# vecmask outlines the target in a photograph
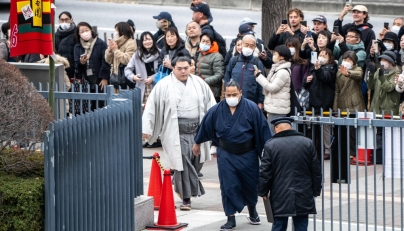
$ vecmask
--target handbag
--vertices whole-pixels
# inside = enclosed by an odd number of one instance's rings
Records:
[[[115,86],[120,85],[125,85],[126,81],[126,76],[125,78],[124,70],[126,66],[121,63],[120,63],[118,67],[118,74],[115,74],[114,70],[111,74],[110,79],[110,84]]]
[[[302,87],[298,95],[298,100],[301,107],[304,108],[308,109],[309,107],[309,91]]]
[[[162,79],[168,75],[169,75],[169,73],[168,69],[163,67],[163,66],[162,64],[159,68],[157,73],[155,77],[155,82],[156,84]]]

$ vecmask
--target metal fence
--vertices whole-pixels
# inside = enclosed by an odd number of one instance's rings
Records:
[[[308,115],[305,111],[303,115],[295,116],[295,129],[313,139],[320,159],[323,178],[323,184],[321,196],[316,199],[317,215],[311,217],[308,230],[376,230],[403,230],[404,224],[403,188],[404,166],[404,129],[404,121],[400,116],[378,115],[368,112],[343,113],[322,113],[318,115]],[[330,139],[331,149],[331,160],[324,160],[326,139]],[[331,136],[327,136],[326,128],[331,129]]]
[[[134,198],[143,194],[143,177],[142,154],[140,88],[104,99],[109,102],[107,107],[74,117],[56,121],[50,125],[50,130],[46,131],[44,144],[45,148],[45,231],[72,230],[134,230]],[[88,93],[85,97],[92,95]]]

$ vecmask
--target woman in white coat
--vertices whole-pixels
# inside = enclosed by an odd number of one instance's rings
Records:
[[[257,68],[255,72],[256,80],[262,87],[264,92],[265,97],[264,104],[264,108],[268,113],[268,117],[267,115],[268,122],[279,117],[284,117],[291,111],[290,92],[291,80],[290,76],[291,58],[291,54],[290,49],[284,45],[280,45],[275,48],[273,55],[273,61],[274,63],[267,77],[263,76]],[[270,123],[271,132],[274,136],[274,126]]]
[[[141,88],[141,99],[143,104],[145,104],[150,93],[152,89],[155,78],[158,68],[158,60],[160,52],[157,46],[156,40],[150,32],[146,31],[141,34],[140,39],[138,50],[134,53],[128,64],[125,68],[125,75],[127,79],[133,83],[136,83],[136,87]]]

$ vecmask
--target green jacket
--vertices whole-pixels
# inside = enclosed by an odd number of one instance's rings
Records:
[[[222,82],[224,75],[224,69],[223,58],[219,52],[215,52],[209,53],[210,49],[208,52],[199,54],[197,61],[195,65],[195,74],[205,80],[205,81],[210,87],[215,97],[221,97]]]
[[[361,67],[362,68],[364,68],[365,61],[367,57],[367,54],[366,54],[364,45],[363,41],[361,41],[357,44],[346,44],[345,42],[340,44],[339,45],[341,54],[340,55],[338,64],[340,65],[342,62],[342,52],[349,50],[355,51],[356,54],[358,58],[357,63],[357,65]]]
[[[360,112],[364,111],[365,107],[365,102],[362,93],[362,78],[363,72],[360,66],[354,65],[351,70],[348,70],[348,73],[351,73],[349,77],[344,76],[340,71],[337,72],[335,90],[334,102],[333,107],[333,111],[337,111],[339,107],[342,111],[346,111],[347,108],[351,112],[355,112],[356,108]]]
[[[401,73],[397,67],[396,68],[383,75],[379,76],[379,70],[378,68],[374,74],[369,73],[369,77],[368,84],[367,83],[368,88],[374,91],[373,99],[372,99],[370,111],[375,110],[377,114],[381,114],[383,110],[387,114],[391,114],[392,110],[394,115],[398,115],[399,111],[400,98],[400,94],[395,89],[395,75]]]

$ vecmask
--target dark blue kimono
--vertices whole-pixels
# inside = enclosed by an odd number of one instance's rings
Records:
[[[229,143],[240,144],[254,138],[255,144],[255,149],[239,155],[232,154],[217,146],[217,157],[219,177],[222,196],[222,201],[226,216],[241,212],[246,205],[256,205],[258,198],[259,164],[259,158],[262,152],[265,142],[271,138],[269,126],[261,111],[255,103],[242,97],[233,115],[231,114],[230,109],[225,100],[220,102],[210,109],[204,117],[195,136],[195,143],[199,144],[208,141],[212,141],[212,145],[218,146],[219,138],[224,140]]]

